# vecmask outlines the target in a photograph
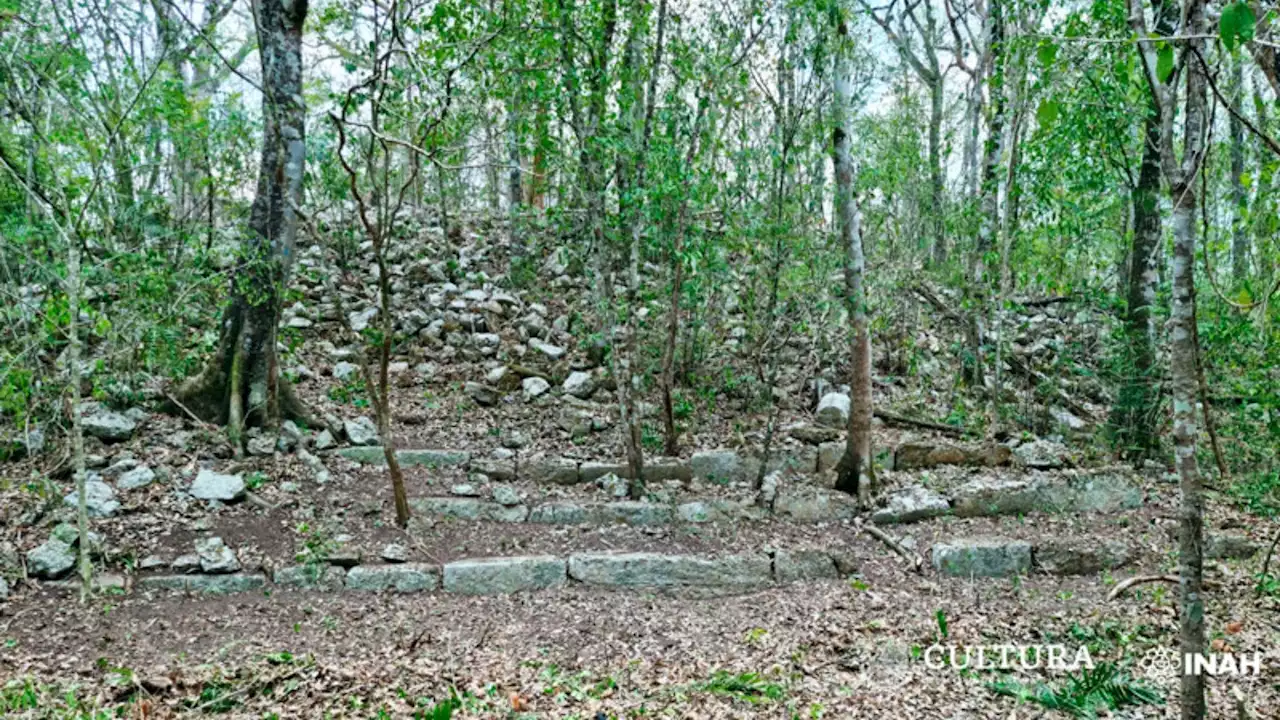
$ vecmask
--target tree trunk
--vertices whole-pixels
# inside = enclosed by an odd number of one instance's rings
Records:
[[[81,252],[78,238],[68,237],[67,287],[68,307],[68,337],[67,366],[71,396],[70,407],[71,425],[72,465],[77,496],[77,518],[79,545],[78,568],[81,580],[80,600],[82,604],[86,602],[92,589],[92,571],[90,559],[91,543],[89,535],[86,486],[86,463],[82,429],[80,341],[79,333]]]
[[[1185,22],[1180,34],[1188,36],[1183,54],[1187,76],[1183,133],[1184,145],[1181,167],[1171,174],[1169,186],[1173,210],[1174,247],[1170,345],[1171,376],[1173,393],[1175,458],[1180,488],[1179,574],[1180,578],[1180,642],[1183,660],[1206,653],[1203,586],[1203,490],[1196,457],[1197,437],[1196,414],[1198,382],[1194,275],[1196,246],[1196,178],[1205,153],[1204,136],[1207,126],[1207,78],[1203,60],[1205,17],[1205,0],[1188,0],[1183,11]],[[1185,720],[1203,720],[1206,716],[1205,677],[1200,673],[1183,673],[1181,681],[1181,717]],[[1163,164],[1172,171],[1172,118],[1162,124],[1169,136],[1163,137],[1168,160]],[[1176,7],[1157,1],[1157,12],[1176,16]],[[1171,106],[1176,94],[1171,87],[1166,96]],[[1163,111],[1172,115],[1173,107],[1166,107]]]
[[[851,404],[845,453],[837,467],[836,489],[857,497],[863,506],[869,506],[874,480],[871,464],[871,423],[872,417],[870,340],[864,280],[865,264],[858,211],[854,197],[854,170],[850,150],[849,121],[852,92],[849,63],[850,37],[845,19],[841,16],[838,20],[834,77],[833,138],[833,163],[836,182],[835,206],[837,226],[845,256],[844,260],[845,300],[852,326],[851,363]]]
[[[1146,119],[1141,165],[1136,186],[1131,189],[1133,229],[1127,282],[1126,336],[1129,354],[1127,367],[1129,374],[1112,411],[1111,421],[1122,456],[1135,460],[1148,457],[1156,447],[1157,395],[1154,384],[1155,354],[1155,328],[1152,312],[1155,306],[1160,255],[1161,223],[1158,197],[1160,189],[1160,118],[1153,108]]]
[[[523,198],[521,171],[521,149],[519,139],[519,108],[517,99],[513,98],[508,101],[507,110],[507,128],[508,178],[507,185],[510,245],[513,253],[518,252],[516,246],[521,241],[516,227]]]
[[[940,267],[945,263],[947,256],[947,247],[945,233],[944,179],[941,158],[941,138],[944,104],[944,82],[942,73],[935,73],[930,84],[930,116],[928,140],[928,148],[930,179],[930,220],[933,246],[932,255],[934,264]]]
[[[1231,62],[1228,90],[1230,103],[1234,112],[1229,114],[1230,166],[1230,180],[1232,208],[1232,241],[1231,252],[1233,280],[1238,284],[1246,280],[1248,273],[1249,238],[1246,227],[1247,199],[1243,181],[1245,158],[1243,125],[1237,116],[1241,113],[1243,88],[1243,58],[1235,57]]]
[[[987,255],[996,249],[1000,224],[999,201],[999,172],[1004,143],[1006,103],[1004,93],[1004,19],[1000,0],[991,0],[988,10],[988,40],[990,59],[989,91],[991,105],[982,165],[980,224],[968,285],[969,301],[969,324],[967,331],[970,357],[966,369],[966,380],[970,386],[980,388],[985,385],[982,351],[984,342],[983,313],[979,305],[985,297],[990,283],[987,265]]]
[[[264,135],[256,193],[242,247],[244,258],[232,281],[230,304],[223,316],[219,346],[202,372],[177,390],[178,402],[205,421],[226,423],[233,443],[239,449],[246,422],[274,426],[283,416],[307,420],[307,414],[277,370],[276,337],[280,300],[292,262],[297,231],[296,207],[301,204],[305,146],[305,109],[302,103],[301,39],[307,4],[299,0],[255,0],[259,49],[262,65]]]

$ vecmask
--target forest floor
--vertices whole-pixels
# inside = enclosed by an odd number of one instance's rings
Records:
[[[1177,646],[1176,586],[1151,582],[1110,600],[1110,592],[1127,577],[1176,572],[1177,487],[1165,466],[1127,472],[1141,494],[1141,505],[1112,513],[1015,512],[991,517],[943,516],[886,528],[912,552],[927,560],[934,545],[957,537],[993,536],[1035,544],[1050,539],[1126,547],[1127,561],[1116,568],[1063,576],[1035,570],[1003,578],[948,577],[926,561],[921,571],[861,529],[870,512],[805,521],[775,513],[705,522],[543,524],[417,514],[407,531],[394,526],[386,472],[320,447],[313,428],[299,441],[318,455],[323,475],[298,452],[262,452],[235,460],[220,428],[143,410],[127,440],[89,442],[90,460],[121,506],[91,525],[103,537],[96,568],[111,585],[81,604],[67,568],[38,582],[29,558],[72,517],[62,498],[72,489],[63,457],[53,452],[0,466],[0,576],[13,584],[0,604],[0,716],[22,718],[222,716],[239,718],[446,717],[485,718],[1067,718],[1026,696],[1071,689],[1072,677],[1046,668],[1006,671],[935,667],[921,659],[929,646],[1064,645],[1070,658],[1084,646],[1097,664],[1111,663],[1156,693],[1151,702],[1098,712],[1112,718],[1177,718],[1176,679],[1145,664],[1151,653]],[[469,280],[449,281],[435,264],[417,282],[422,342],[397,355],[392,398],[396,443],[403,448],[452,449],[519,466],[547,457],[616,462],[622,457],[609,388],[578,398],[559,387],[571,370],[605,376],[567,330],[572,282],[558,269],[548,289],[500,296]],[[269,575],[308,554],[360,563],[401,548],[400,561],[438,565],[471,558],[642,552],[715,558],[811,549],[841,554],[842,576],[748,589],[693,587],[614,590],[574,583],[550,589],[478,598],[450,593],[363,593],[281,586],[224,595],[144,590],[141,581],[177,569],[199,540],[220,537],[241,570]],[[1207,519],[1209,537],[1231,535],[1247,548],[1210,559],[1207,625],[1217,653],[1266,653],[1261,673],[1210,678],[1211,717],[1236,717],[1242,702],[1252,718],[1280,718],[1280,594],[1254,592],[1268,542],[1280,527],[1212,490]],[[315,282],[303,280],[303,298],[288,310],[286,367],[303,398],[336,428],[366,412],[358,382],[338,375],[355,351],[341,341]],[[894,471],[894,450],[909,442],[942,446],[955,439],[924,429],[877,424],[874,441],[884,494],[914,486],[945,495],[974,480],[1002,484],[1057,481],[1109,462],[1087,431],[1060,433],[1066,455],[1055,469],[948,465]],[[411,500],[477,500],[507,492],[524,505],[611,502],[612,490],[596,483],[550,484],[527,477],[501,478],[448,466],[405,468]],[[698,450],[757,447],[768,416],[744,394],[722,385],[717,402],[700,403],[681,423],[681,463]],[[838,443],[839,431],[814,423],[817,393],[809,378],[822,338],[796,350],[779,413],[776,454],[824,464],[816,436]],[[646,502],[666,507],[692,501],[756,503],[752,482],[711,482],[695,477],[651,481]],[[911,386],[878,372],[877,407],[938,399],[945,369],[925,356]],[[187,490],[202,469],[249,478],[249,501],[227,504],[196,501]],[[518,363],[552,380],[536,395],[508,385],[496,402],[479,402],[473,383],[501,384],[492,373]],[[828,492],[831,472],[783,472],[781,491]],[[1075,312],[1054,304],[1026,323],[1081,334]],[[1106,412],[1096,391],[1080,387],[1077,411]],[[127,488],[123,476],[145,466],[155,477]],[[731,317],[713,353],[732,346]],[[563,358],[541,349],[537,338],[562,346]],[[1027,359],[1045,348],[1029,340]]]

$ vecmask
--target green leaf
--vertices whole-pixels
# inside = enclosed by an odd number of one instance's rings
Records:
[[[1256,18],[1251,8],[1246,2],[1238,1],[1224,8],[1221,15],[1219,29],[1220,38],[1228,50],[1234,51],[1240,44],[1250,41],[1254,37]]]
[[[1171,45],[1167,43],[1161,43],[1157,50],[1157,63],[1156,72],[1158,80],[1163,83],[1168,81],[1171,77],[1173,73],[1174,57],[1173,49]]]
[[[1054,64],[1058,50],[1058,45],[1047,40],[1041,42],[1037,49],[1037,56],[1041,64],[1046,67],[1050,67]]]
[[[1059,106],[1058,102],[1050,100],[1044,100],[1038,106],[1036,116],[1039,124],[1043,129],[1053,125],[1059,115]]]

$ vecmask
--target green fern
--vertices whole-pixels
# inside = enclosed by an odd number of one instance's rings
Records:
[[[1079,674],[1069,674],[1064,685],[1057,687],[1044,683],[1026,684],[1010,680],[998,680],[987,683],[987,687],[997,694],[1039,704],[1046,708],[1059,711],[1078,718],[1096,718],[1099,710],[1115,710],[1126,706],[1164,703],[1158,692],[1136,682],[1123,673],[1113,663],[1102,663],[1090,670],[1086,670]]]

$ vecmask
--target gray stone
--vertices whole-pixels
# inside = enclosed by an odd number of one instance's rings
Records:
[[[1036,469],[1046,469],[1059,468],[1069,464],[1071,455],[1069,449],[1060,443],[1042,439],[1038,439],[1030,442],[1023,443],[1013,450],[1015,457],[1026,467]]]
[[[678,458],[664,457],[654,457],[646,460],[642,467],[642,478],[647,482],[660,482],[670,480],[678,480],[684,482],[691,480],[693,475],[690,465]],[[630,475],[629,470],[623,475]]]
[[[775,582],[788,583],[809,580],[840,578],[836,564],[828,553],[822,550],[802,549],[802,550],[778,551],[774,554],[773,565]]]
[[[813,425],[802,425],[789,429],[789,435],[800,442],[815,446],[836,441],[839,436],[839,432],[836,428]]]
[[[1245,536],[1232,534],[1212,534],[1207,537],[1204,552],[1205,557],[1209,559],[1226,560],[1234,559],[1239,560],[1252,558],[1262,549],[1262,545],[1254,542]]]
[[[380,443],[377,428],[373,421],[366,417],[360,417],[354,420],[345,420],[343,426],[350,444],[358,446],[372,446]]]
[[[825,395],[821,398],[815,414],[815,420],[818,424],[834,428],[842,428],[848,423],[851,401],[847,394],[832,392]]]
[[[428,497],[411,500],[411,505],[415,512],[426,515],[437,515],[466,520],[489,520],[497,522],[523,522],[529,515],[528,507],[522,505],[508,506],[487,502],[474,498],[452,497]]]
[[[193,553],[180,556],[174,559],[170,564],[170,569],[182,573],[189,573],[198,572],[200,568],[200,558],[198,554]]]
[[[578,474],[581,482],[586,483],[596,482],[607,476],[612,475],[619,477],[630,477],[628,465],[621,463],[614,463],[590,461],[585,461],[578,466]]]
[[[593,376],[590,373],[581,371],[575,371],[570,373],[562,385],[562,389],[566,394],[583,399],[589,398],[595,392],[595,384]]]
[[[744,458],[734,451],[726,449],[694,452],[690,459],[689,465],[692,476],[708,481],[725,483],[750,479],[753,468],[758,467],[758,463]]]
[[[390,563],[403,563],[408,561],[409,557],[409,550],[404,545],[393,543],[385,546],[380,553],[380,557],[384,560]]]
[[[1043,509],[1044,496],[1036,485],[1020,480],[1010,480],[991,478],[976,478],[957,488],[953,494],[952,503],[956,515],[963,517],[993,516],[1034,512]]]
[[[513,481],[516,477],[515,463],[509,460],[486,458],[473,458],[470,463],[470,470],[482,474],[494,480],[505,481]]]
[[[277,437],[272,435],[259,435],[248,439],[246,446],[249,455],[261,457],[271,456],[275,453],[277,445]]]
[[[526,465],[521,466],[520,473],[523,478],[538,484],[547,484],[570,485],[580,483],[580,478],[577,462],[569,459],[556,457],[544,457],[532,460]]]
[[[232,502],[243,498],[245,493],[245,484],[242,476],[238,474],[234,475],[220,474],[203,468],[197,475],[189,491],[193,497],[203,500],[215,500],[223,502]]]
[[[280,568],[274,574],[274,582],[278,585],[311,589],[338,590],[343,588],[347,572],[344,568],[330,565],[312,564],[299,565]]]
[[[553,502],[533,507],[529,514],[528,521],[532,523],[562,525],[574,525],[583,524],[588,521],[588,513],[586,508],[580,504],[569,502]]]
[[[779,494],[772,504],[774,512],[798,522],[817,523],[851,519],[857,516],[858,510],[856,499],[842,493],[836,494],[821,493],[800,489]]]
[[[635,526],[655,526],[671,524],[674,514],[673,510],[670,506],[640,501],[624,501],[597,504],[589,513],[595,516],[597,523],[623,523]]]
[[[1055,575],[1086,575],[1123,566],[1130,560],[1130,553],[1126,544],[1116,541],[1108,541],[1092,538],[1049,538],[1038,542],[1033,549],[1033,559],[1037,568],[1043,572]]]
[[[560,587],[567,583],[566,561],[550,556],[527,556],[523,557],[503,557],[456,561],[443,565],[443,587],[446,592],[473,595],[490,595],[507,594],[524,591]]]
[[[141,488],[149,485],[155,480],[155,472],[148,466],[142,465],[122,474],[117,481],[117,487],[122,490],[128,490]]]
[[[522,385],[523,394],[526,401],[532,400],[545,394],[550,387],[550,385],[544,378],[534,376],[524,378]]]
[[[938,516],[950,512],[950,505],[947,499],[932,491],[922,487],[913,485],[897,490],[889,496],[885,507],[878,510],[873,514],[872,521],[878,524],[909,523]]]
[[[85,494],[86,512],[90,517],[101,518],[113,517],[121,509],[121,505],[115,498],[115,492],[110,486],[98,479],[96,474],[91,474],[90,478],[85,481]],[[73,508],[78,507],[79,499],[79,490],[74,490],[64,498],[64,505]]]
[[[328,429],[324,429],[314,437],[312,444],[316,450],[321,451],[329,449],[335,446],[336,442],[333,437],[332,432]]]
[[[532,340],[527,344],[532,348],[538,351],[552,361],[556,361],[562,358],[566,353],[565,349],[555,345],[537,340]]]
[[[343,361],[335,364],[332,373],[334,378],[340,381],[345,381],[356,375],[359,371],[359,367],[355,364],[350,362]]]
[[[298,451],[298,457],[303,463],[312,473],[313,480],[318,484],[323,485],[329,481],[330,477],[330,473],[320,458],[300,448]]]
[[[612,473],[610,473],[597,479],[596,483],[604,492],[608,496],[619,499],[627,497],[629,490],[629,481]]]
[[[520,504],[522,499],[519,493],[514,489],[505,485],[501,485],[493,488],[492,493],[493,500],[503,506],[514,506]]]
[[[569,557],[569,577],[586,584],[611,587],[661,587],[684,586],[719,587],[756,587],[770,584],[772,580],[772,562],[766,555],[745,555],[710,558],[694,556],[635,553],[610,554],[600,553],[579,553]]]
[[[259,574],[230,574],[228,575],[190,575],[144,576],[137,579],[137,588],[144,590],[168,590],[192,592],[214,595],[220,595],[251,591],[266,587],[266,576]]]
[[[139,466],[140,461],[132,457],[126,457],[115,460],[109,467],[102,470],[100,474],[105,479],[110,479],[115,478]]]
[[[52,538],[41,545],[29,551],[26,555],[28,572],[35,577],[45,579],[55,579],[67,573],[76,564],[76,555],[70,544]]]
[[[396,451],[396,456],[401,467],[423,466],[428,467],[465,466],[470,462],[470,454],[464,451],[427,449],[404,449]],[[361,464],[386,465],[385,450],[381,447],[368,446],[344,448],[338,451],[339,455]]]
[[[241,569],[241,565],[234,551],[227,547],[221,538],[216,536],[198,540],[195,544],[196,552],[200,559],[200,566],[203,572],[211,574],[225,574],[237,572]]]
[[[438,588],[440,581],[439,571],[436,566],[418,563],[405,563],[390,565],[363,565],[352,568],[347,572],[346,585],[348,589],[363,591],[382,591],[413,592],[430,591]]]
[[[1144,493],[1127,470],[1102,469],[1076,474],[1066,481],[1065,496],[1060,486],[1050,486],[1045,490],[1048,496],[1046,503],[1052,506],[1062,507],[1071,512],[1088,512],[1111,513],[1141,507]]]
[[[6,580],[2,577],[0,577],[0,601],[4,601],[8,599],[10,590],[9,586]]]
[[[1009,464],[1013,457],[1012,452],[1008,447],[1000,444],[962,445],[943,443],[910,442],[899,445],[894,452],[894,469],[899,470],[925,469],[943,465],[955,465],[977,467],[995,467]]]
[[[138,569],[143,570],[153,570],[168,566],[168,562],[158,555],[153,554],[142,558],[138,563]]]
[[[819,473],[835,470],[838,464],[845,454],[846,448],[846,444],[842,442],[828,442],[820,445],[818,449],[818,454],[816,471]]]
[[[497,389],[474,381],[468,381],[464,383],[463,389],[464,393],[480,406],[487,407],[496,405],[501,394]]]
[[[86,434],[108,442],[116,442],[125,441],[131,438],[137,427],[137,422],[125,414],[113,412],[99,406],[82,418],[82,428]]]
[[[931,555],[933,566],[943,575],[959,577],[1002,577],[1010,575],[1027,573],[1031,566],[1031,544],[1025,541],[994,537],[969,537],[933,544]]]
[[[452,486],[450,491],[452,495],[463,497],[479,497],[481,494],[479,490],[474,486],[470,484],[459,484]]]
[[[693,501],[682,504],[675,508],[676,517],[683,522],[694,523],[712,522],[731,519],[742,516],[749,516],[754,511],[759,511],[755,506],[747,501],[719,500],[710,500],[706,501]]]

